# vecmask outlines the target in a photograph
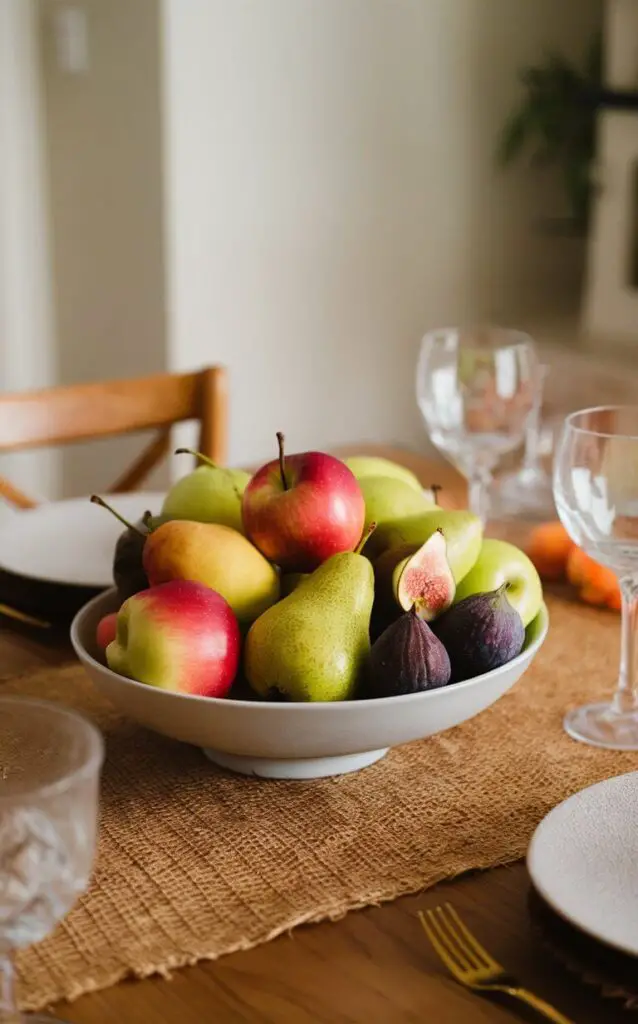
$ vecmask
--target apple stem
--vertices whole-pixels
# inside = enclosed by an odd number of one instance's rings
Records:
[[[214,469],[219,468],[215,462],[203,454],[192,449],[188,448],[179,448],[175,450],[174,454],[188,454],[194,456],[199,461]]]
[[[439,505],[438,498],[438,493],[443,489],[442,485],[436,484],[431,484],[430,489],[432,492],[435,505],[437,506]]]
[[[286,476],[285,468],[284,447],[284,436],[282,432],[277,432],[276,436],[279,450],[279,465],[282,484],[284,490],[289,490],[289,485]]]
[[[127,528],[136,533],[140,536],[145,539],[147,535],[140,530],[134,525],[123,517],[119,512],[105,501],[99,496],[95,494],[91,496],[90,501],[106,509]]]
[[[354,553],[361,554],[363,548],[370,537],[377,527],[377,522],[371,522],[368,527],[363,533],[361,538],[357,546],[354,550]]]

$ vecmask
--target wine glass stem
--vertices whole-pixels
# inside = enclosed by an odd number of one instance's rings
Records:
[[[524,456],[522,466],[523,470],[531,471],[536,471],[539,467],[539,445],[540,423],[540,408],[532,416],[525,433],[525,441]]]
[[[23,1017],[18,1011],[15,998],[14,969],[10,952],[0,952],[0,1024],[23,1024]]]
[[[544,394],[544,385],[548,372],[548,367],[542,365],[539,369],[536,392],[533,405],[528,419],[524,442],[523,470],[536,472],[540,469],[539,460],[539,445]]]
[[[638,711],[638,681],[636,675],[636,663],[638,616],[638,581],[630,576],[620,580],[622,600],[621,611],[621,645],[620,666],[618,688],[614,697],[612,707],[615,712],[621,714],[630,714]]]
[[[468,500],[469,510],[473,513],[485,524],[488,518],[490,501],[490,490],[492,478],[491,472],[484,467],[475,467],[470,474],[468,482]]]

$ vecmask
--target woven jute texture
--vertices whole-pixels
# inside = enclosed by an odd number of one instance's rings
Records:
[[[523,857],[534,827],[551,807],[573,792],[600,779],[638,767],[638,756],[592,749],[569,740],[561,728],[564,708],[610,691],[617,660],[619,617],[551,599],[551,632],[534,665],[510,694],[472,721],[441,736],[393,750],[383,761],[357,774],[312,782],[271,782],[235,777],[214,768],[198,750],[166,740],[119,718],[96,697],[81,669],[75,666],[2,683],[2,691],[36,695],[74,705],[97,719],[107,736],[99,854],[91,890],[50,938],[19,957],[22,1004],[26,1010],[111,985],[128,975],[145,976],[259,944],[301,923],[340,917],[348,911],[422,889],[465,871],[507,863]]]

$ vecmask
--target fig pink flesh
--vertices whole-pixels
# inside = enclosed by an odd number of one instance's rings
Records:
[[[442,531],[436,531],[417,552],[408,559],[401,574],[398,587],[398,597],[400,605],[405,609],[413,606],[421,619],[430,621],[446,610],[454,599],[455,585],[446,555],[447,545]]]
[[[448,607],[452,600],[449,578],[431,574],[426,568],[416,567],[405,570],[402,587],[408,595],[413,597],[417,605],[426,604],[429,611],[434,614]]]

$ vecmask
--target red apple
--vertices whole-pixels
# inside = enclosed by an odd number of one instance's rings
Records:
[[[334,554],[354,550],[360,541],[365,519],[365,502],[358,482],[348,467],[337,458],[320,452],[308,452],[284,456],[283,435],[278,434],[279,459],[268,463],[255,473],[246,487],[242,501],[242,516],[245,532],[254,545],[270,560],[287,572],[310,572]]]
[[[233,611],[223,597],[203,584],[193,581],[175,580],[142,591],[128,598],[117,613],[117,635],[106,651],[107,663],[113,671],[156,687],[188,694],[222,698],[228,694],[236,674],[240,655],[240,630]]]
[[[96,641],[101,650],[106,650],[107,646],[115,639],[116,634],[117,612],[106,614],[99,622],[96,631]]]

